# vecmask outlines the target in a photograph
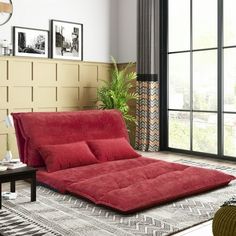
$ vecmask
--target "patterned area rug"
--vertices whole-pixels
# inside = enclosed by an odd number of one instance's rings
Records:
[[[214,216],[215,211],[219,209],[220,205],[236,193],[236,180],[228,186],[217,190],[191,197],[153,208],[135,214],[127,215],[123,215],[108,209],[97,206],[87,201],[68,195],[62,195],[41,186],[37,187],[37,202],[29,202],[30,196],[30,190],[26,189],[18,191],[18,196],[16,200],[8,201],[3,201],[3,207],[0,211],[0,234],[4,236],[6,235],[15,236],[25,235],[46,236],[55,235],[80,236],[109,236],[113,235],[124,236],[140,236],[144,235],[151,236],[159,236],[170,235],[209,220]],[[179,160],[176,162],[190,165],[201,166],[213,169],[218,169],[228,173],[236,175],[236,169],[228,167],[204,164],[199,162],[194,162],[186,160]]]

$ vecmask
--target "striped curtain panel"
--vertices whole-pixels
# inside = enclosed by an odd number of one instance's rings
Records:
[[[139,95],[139,99],[137,100],[136,113],[137,120],[136,133],[136,149],[144,151],[159,151],[159,77],[158,79],[159,71],[159,53],[160,49],[159,44],[159,0],[138,0],[138,42],[137,65],[137,92]]]

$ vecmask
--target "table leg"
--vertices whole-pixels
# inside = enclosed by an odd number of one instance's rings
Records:
[[[15,181],[11,181],[10,186],[10,192],[15,192],[16,187],[14,186],[16,186]]]
[[[34,201],[36,201],[36,176],[35,173],[31,179],[31,199],[32,203]]]
[[[0,210],[2,207],[2,183],[0,181]]]

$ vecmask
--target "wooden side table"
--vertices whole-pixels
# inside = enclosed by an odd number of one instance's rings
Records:
[[[19,168],[12,170],[8,170],[0,172],[0,210],[2,206],[2,183],[10,182],[10,188],[11,192],[15,192],[15,181],[19,180],[23,180],[30,179],[31,185],[31,201],[36,201],[36,173],[37,169],[30,167],[21,167],[23,168]]]

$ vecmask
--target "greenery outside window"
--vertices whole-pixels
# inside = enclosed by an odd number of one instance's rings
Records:
[[[164,104],[166,113],[166,129],[164,149],[185,151],[191,153],[199,153],[212,155],[220,157],[236,157],[236,29],[236,0],[162,0],[161,6],[164,13],[162,13],[162,32],[165,36],[162,40],[162,58],[165,62],[165,72],[161,74],[167,79],[165,90],[162,94],[167,97]]]

